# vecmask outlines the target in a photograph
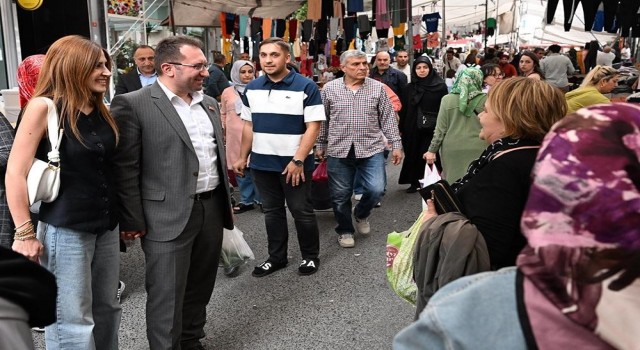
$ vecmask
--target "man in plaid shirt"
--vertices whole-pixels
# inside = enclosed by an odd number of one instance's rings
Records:
[[[321,158],[326,155],[330,189],[334,212],[337,222],[338,243],[343,247],[353,247],[355,229],[364,236],[370,233],[370,226],[368,221],[371,211],[383,196],[386,174],[383,154],[385,146],[384,137],[391,143],[393,148],[391,161],[395,165],[401,164],[403,156],[402,147],[394,111],[382,83],[367,77],[367,59],[365,54],[357,50],[347,50],[340,57],[341,70],[345,73],[344,78],[334,80],[326,84],[321,92],[327,121],[323,122],[317,142],[316,155]],[[364,189],[363,197],[353,210],[355,221],[355,227],[352,220],[351,199],[356,171],[360,174]]]

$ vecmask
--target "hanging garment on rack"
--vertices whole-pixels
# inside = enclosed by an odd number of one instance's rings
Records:
[[[322,0],[308,0],[307,3],[308,8],[307,9],[307,19],[310,20],[319,20],[321,19],[322,11]]]
[[[344,5],[342,1],[340,0],[333,0],[333,13],[332,17],[339,18],[343,18],[344,16]]]
[[[246,36],[247,29],[247,25],[248,17],[243,15],[240,15],[239,18],[239,38],[242,38]]]
[[[438,11],[434,13],[426,14],[422,16],[422,19],[425,23],[426,28],[428,33],[437,32],[438,30],[438,24],[439,20],[441,17]]]
[[[374,14],[376,22],[376,29],[388,29],[390,26],[390,18],[386,2],[386,0],[375,0],[374,5],[375,5]]]
[[[295,42],[298,38],[298,20],[294,19],[290,19],[292,20],[289,20],[289,38],[290,42]]]
[[[273,22],[271,18],[264,18],[263,20],[262,27],[263,31],[262,36],[263,40],[265,40],[270,37],[271,37]]]
[[[311,40],[313,32],[313,21],[308,19],[303,22],[302,28],[303,26],[302,39],[303,42],[308,42]]]
[[[274,20],[275,24],[275,36],[278,37],[283,38],[285,33],[286,25],[286,21],[283,19],[278,19]]]
[[[350,12],[364,12],[364,1],[362,0],[347,0],[347,11]]]
[[[332,16],[329,20],[329,37],[331,40],[335,40],[338,36],[338,32],[339,18],[333,17]]]
[[[356,30],[356,18],[352,17],[347,17],[343,19],[344,34],[345,40],[349,42],[350,41],[354,38],[355,38]]]

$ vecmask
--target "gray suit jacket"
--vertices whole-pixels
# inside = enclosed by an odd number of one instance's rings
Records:
[[[183,231],[189,218],[194,202],[199,163],[187,131],[178,114],[162,89],[157,82],[147,88],[114,97],[111,104],[111,112],[117,121],[120,133],[120,139],[114,159],[116,180],[119,203],[119,222],[121,231],[146,230],[146,238],[155,241],[169,241],[174,239]],[[217,143],[218,159],[218,170],[228,205],[220,215],[226,228],[233,229],[233,224],[223,135],[218,104],[214,99],[206,96],[201,104],[212,122]]]

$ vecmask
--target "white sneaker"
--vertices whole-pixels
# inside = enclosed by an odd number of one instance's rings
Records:
[[[340,234],[338,237],[338,242],[341,247],[346,248],[350,248],[355,246],[355,243],[353,234]]]
[[[355,194],[354,196],[354,200],[359,201],[360,201],[363,195],[361,194]]]
[[[362,235],[368,235],[370,232],[370,224],[368,221],[368,217],[363,219],[358,219],[355,215],[355,207],[353,207],[352,210],[352,215],[355,222],[355,225],[356,231]]]
[[[370,224],[368,220],[368,218],[359,219],[354,216],[355,222],[355,227],[358,232],[362,235],[366,235],[370,234],[371,229],[370,228]]]

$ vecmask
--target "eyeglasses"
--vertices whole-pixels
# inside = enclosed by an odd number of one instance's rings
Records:
[[[193,68],[199,71],[205,70],[209,70],[207,69],[212,65],[209,63],[189,64],[185,64],[176,62],[166,62],[169,64],[183,66],[185,66]]]
[[[505,74],[503,73],[494,73],[493,76],[497,78],[504,78]]]

